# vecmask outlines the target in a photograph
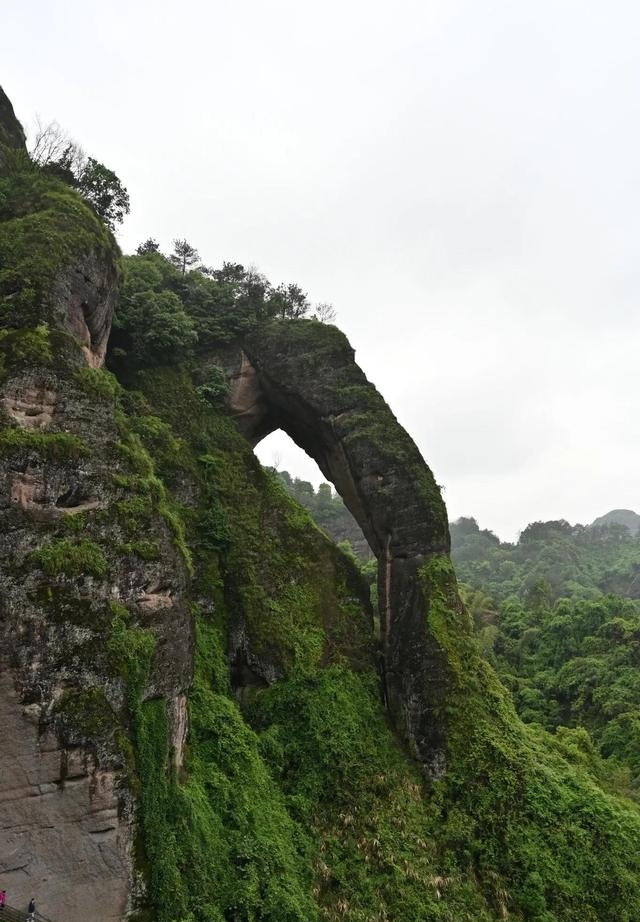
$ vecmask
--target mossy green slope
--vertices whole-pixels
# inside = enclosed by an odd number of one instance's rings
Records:
[[[265,473],[229,419],[200,402],[186,371],[162,369],[142,373],[137,380],[151,406],[131,425],[154,440],[164,478],[178,493],[199,497],[182,508],[195,563],[196,671],[190,702],[191,735],[182,780],[171,773],[161,707],[142,704],[138,746],[152,916],[163,919],[189,918],[298,922],[317,919],[442,918],[457,919],[464,910],[477,919],[492,918],[472,879],[444,876],[429,828],[434,815],[423,795],[419,772],[404,755],[385,720],[371,623],[352,562],[341,556],[272,477]],[[242,712],[229,686],[228,633],[241,615],[254,653],[281,677],[270,690],[252,692]],[[169,453],[157,442],[161,424],[151,422],[150,408],[173,427],[163,433],[179,450]],[[176,895],[170,908],[162,897],[168,890]]]
[[[63,271],[93,253],[99,253],[101,258],[116,271],[119,250],[113,236],[79,194],[61,182],[44,174],[18,152],[0,177],[0,328],[34,327],[41,323],[52,323],[52,299],[56,282]]]
[[[596,756],[585,753],[579,734],[559,740],[519,723],[508,694],[478,654],[457,598],[455,579],[448,557],[435,557],[422,569],[430,605],[429,628],[448,660],[455,680],[447,706],[449,772],[429,792],[389,727],[383,710],[367,620],[350,605],[319,605],[318,597],[332,593],[330,574],[317,565],[319,532],[261,469],[228,419],[201,403],[185,370],[155,370],[144,372],[137,382],[181,449],[173,454],[156,445],[165,482],[179,495],[189,480],[198,486],[182,509],[195,561],[194,599],[199,599],[196,678],[190,700],[191,732],[185,779],[171,778],[164,734],[159,728],[153,766],[165,765],[163,793],[144,808],[146,829],[152,816],[157,841],[172,841],[170,868],[150,887],[158,919],[174,918],[162,905],[162,889],[177,879],[183,915],[215,920],[442,920],[523,919],[540,922],[631,921],[640,915],[634,884],[640,879],[640,866],[634,846],[640,831],[637,807],[603,789],[604,772]],[[228,686],[227,631],[240,610],[258,655],[277,668],[280,680],[266,690],[253,689],[241,711]]]

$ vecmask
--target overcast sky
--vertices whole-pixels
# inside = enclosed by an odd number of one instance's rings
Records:
[[[298,281],[315,301],[331,301],[363,367],[416,441],[444,490],[450,516],[471,515],[507,539],[532,520],[562,517],[584,523],[614,507],[640,508],[640,364],[638,360],[640,279],[640,5],[630,0],[394,0],[322,0],[182,1],[3,0],[0,39],[0,80],[27,129],[36,118],[57,119],[84,148],[117,172],[131,193],[132,211],[119,236],[126,252],[151,235],[167,248],[174,237],[187,237],[210,266],[229,260],[256,264],[273,282]],[[274,435],[259,446],[262,459],[318,482],[317,468]]]

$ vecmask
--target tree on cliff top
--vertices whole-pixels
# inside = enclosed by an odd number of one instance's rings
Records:
[[[130,202],[128,192],[114,172],[90,156],[86,162],[77,179],[77,188],[86,201],[90,203],[105,223],[114,231],[116,224],[121,224],[125,216],[130,210]]]
[[[186,275],[187,270],[194,268],[200,263],[200,257],[198,252],[194,247],[190,245],[186,239],[173,239],[174,251],[169,257],[172,264],[181,272],[182,276]]]
[[[87,157],[81,147],[67,135],[56,121],[43,126],[39,122],[30,153],[31,159],[46,172],[74,187],[94,209],[98,215],[111,230],[121,223],[130,210],[130,201],[128,193],[117,175],[103,164],[92,157]]]

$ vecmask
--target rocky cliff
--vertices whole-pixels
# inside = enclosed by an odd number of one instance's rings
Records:
[[[26,144],[25,135],[22,126],[16,117],[11,102],[0,86],[0,145],[6,148],[26,152]],[[2,161],[0,158],[0,165]]]
[[[473,920],[526,919],[535,922],[630,922],[638,916],[640,814],[633,803],[617,796],[578,730],[556,739],[517,720],[509,695],[475,648],[450,562],[447,518],[438,487],[413,442],[357,366],[350,345],[337,329],[305,321],[262,323],[258,331],[227,337],[183,361],[134,363],[117,378],[102,366],[121,279],[121,258],[113,237],[76,193],[21,158],[6,157],[0,181],[0,708],[6,733],[0,772],[0,882],[16,905],[35,895],[41,910],[53,920],[103,920],[246,922]],[[359,522],[379,562],[380,613],[376,622],[361,575],[257,462],[251,444],[281,426],[319,462]],[[226,369],[228,401],[203,399],[200,366]]]
[[[2,207],[0,286],[2,292],[0,404],[0,570],[2,716],[6,731],[0,787],[5,833],[0,844],[0,873],[15,905],[27,902],[33,892],[43,893],[55,916],[71,920],[84,918],[86,904],[104,904],[104,918],[119,919],[130,908],[138,888],[133,862],[135,808],[128,766],[131,686],[126,643],[154,646],[154,653],[138,692],[143,696],[166,695],[177,753],[181,751],[185,729],[185,695],[191,679],[192,630],[184,596],[187,572],[160,492],[152,498],[142,485],[153,469],[116,406],[115,384],[100,368],[112,317],[119,274],[117,245],[74,192],[42,177],[27,162],[12,166]],[[4,141],[20,140],[8,101],[3,103]]]

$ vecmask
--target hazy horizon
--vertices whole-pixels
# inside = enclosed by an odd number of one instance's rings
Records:
[[[310,458],[286,435],[278,431],[264,439],[257,447],[256,451],[263,465],[274,468],[281,472],[286,471],[298,479],[312,483],[316,490],[319,484],[328,482],[314,461]],[[499,533],[488,521],[481,521],[472,509],[452,515],[449,511],[449,521],[453,522],[460,518],[475,518],[480,528],[495,532],[503,543],[517,541],[520,533],[532,522],[542,520],[537,518],[522,522],[515,531],[507,534]],[[635,509],[625,509],[619,506],[613,506],[607,509],[602,510],[590,520],[567,520],[572,525],[589,525],[598,518],[612,511],[629,511],[637,513]],[[566,519],[566,516],[560,515],[542,521],[548,521]],[[442,493],[446,502],[446,486]],[[332,484],[333,492],[337,492]],[[290,470],[296,468],[297,472]]]
[[[73,0],[24,4],[8,0],[3,7],[1,82],[25,128],[55,119],[91,154],[115,170],[131,193],[132,211],[118,235],[126,252],[151,235],[167,249],[173,238],[187,237],[209,266],[228,260],[257,265],[274,283],[297,281],[315,301],[331,301],[361,365],[418,445],[440,484],[452,519],[467,514],[508,540],[531,521],[563,518],[585,524],[613,508],[637,508],[640,491],[640,370],[637,356],[640,280],[636,251],[640,218],[639,60],[640,8],[630,3],[472,1],[326,4],[321,10],[284,0],[266,6],[253,0],[231,4],[114,1],[107,9]],[[258,451],[267,464],[277,451],[292,474],[317,482],[323,479],[282,440],[269,440]]]

